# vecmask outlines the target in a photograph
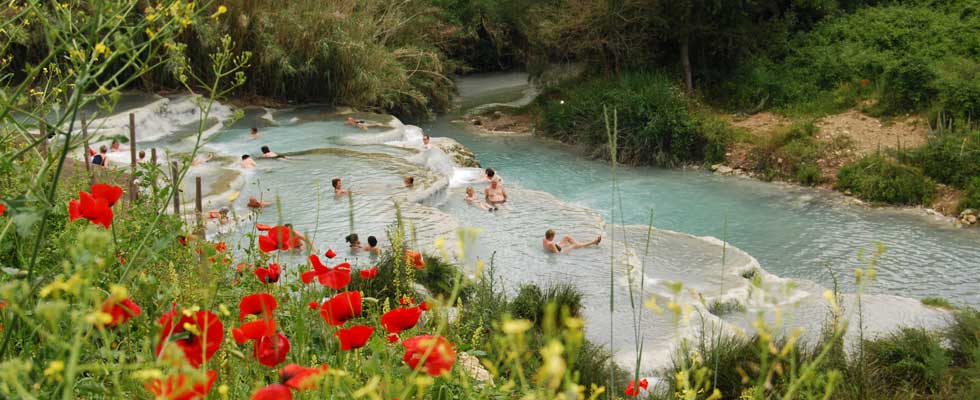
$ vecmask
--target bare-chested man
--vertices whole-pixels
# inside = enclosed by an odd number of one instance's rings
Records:
[[[496,180],[491,180],[489,187],[486,188],[485,195],[486,202],[489,206],[491,211],[499,210],[499,206],[507,201],[507,195],[502,185]]]

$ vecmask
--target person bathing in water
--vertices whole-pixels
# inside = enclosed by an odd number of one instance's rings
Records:
[[[250,131],[250,137],[253,139],[257,139],[259,136],[258,130],[256,127],[252,127]]]
[[[261,149],[262,155],[259,157],[264,158],[276,158],[281,157],[276,153],[271,151],[269,147],[270,146],[265,145],[261,147]]]
[[[333,187],[335,191],[335,195],[338,196],[345,195],[349,193],[349,191],[342,188],[342,182],[340,178],[335,178],[331,180],[332,187]]]
[[[242,155],[240,165],[241,168],[248,169],[255,168],[256,164],[254,160],[252,159],[250,155],[246,154]]]
[[[362,120],[356,119],[350,116],[349,115],[346,119],[346,124],[359,128],[363,130],[367,130],[366,121]]]
[[[378,239],[374,236],[369,236],[367,239],[367,245],[362,248],[364,250],[368,252],[376,254],[380,254],[381,249],[378,245]]]
[[[466,196],[464,200],[469,203],[484,210],[489,209],[480,199],[475,196],[475,191],[473,187],[466,187]]]
[[[578,242],[570,236],[566,235],[557,243],[553,241],[557,233],[552,229],[548,229],[545,234],[545,238],[543,240],[543,244],[544,250],[553,253],[560,253],[564,251],[569,251],[575,249],[599,244],[601,241],[601,235],[592,241],[585,243]]]
[[[101,145],[99,150],[99,154],[94,155],[91,159],[91,164],[105,167],[109,165],[109,160],[107,156],[108,149],[105,145]]]
[[[502,183],[502,179],[496,172],[493,168],[486,168],[485,172],[485,176],[486,180],[491,182],[496,181],[497,181]]]
[[[404,184],[405,188],[412,188],[414,184],[414,177],[410,176],[406,176],[404,180]]]
[[[423,149],[428,150],[432,148],[432,146],[430,142],[430,137],[428,134],[424,134],[422,139],[423,143]]]
[[[348,243],[352,251],[358,251],[363,249],[358,236],[356,233],[351,233],[345,237],[345,241]]]
[[[490,186],[485,189],[485,199],[490,208],[489,209],[491,212],[499,210],[499,206],[507,201],[507,195],[503,187],[498,180],[490,180]]]
[[[270,202],[262,201],[258,199],[254,196],[250,196],[248,200],[247,207],[253,209],[260,209],[265,207],[271,204]]]

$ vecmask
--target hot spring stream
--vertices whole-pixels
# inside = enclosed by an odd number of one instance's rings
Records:
[[[864,297],[866,333],[882,334],[904,325],[940,328],[950,313],[921,305],[920,297],[939,296],[961,305],[980,306],[980,233],[953,228],[949,222],[915,210],[874,209],[852,205],[835,193],[693,171],[618,167],[623,215],[611,224],[612,178],[609,164],[580,157],[562,145],[528,136],[482,136],[455,122],[459,115],[443,116],[418,128],[384,116],[356,114],[391,126],[363,131],[345,124],[332,109],[311,105],[279,110],[246,108],[242,119],[228,125],[234,111],[223,105],[216,105],[202,152],[215,154],[214,160],[190,170],[184,193],[192,194],[193,176],[203,176],[206,208],[233,207],[240,218],[248,215],[245,203],[250,195],[277,202],[251,219],[210,231],[233,247],[254,222],[273,224],[286,221],[311,238],[318,249],[332,248],[359,267],[370,267],[371,259],[342,252],[352,213],[347,197],[335,198],[329,180],[338,176],[353,192],[354,229],[362,239],[374,234],[386,243],[385,228],[395,221],[395,201],[415,231],[418,245],[433,251],[437,237],[455,241],[457,227],[478,227],[479,236],[466,244],[465,265],[494,257],[495,273],[512,294],[522,282],[574,284],[584,292],[588,336],[599,343],[610,343],[618,361],[626,367],[636,361],[633,316],[630,306],[628,271],[635,267],[634,291],[639,289],[639,268],[645,268],[643,300],[655,295],[663,306],[672,295],[663,282],[678,281],[684,284],[678,299],[695,310],[689,322],[676,327],[668,315],[661,316],[641,308],[640,331],[644,343],[643,368],[649,372],[668,364],[671,348],[682,337],[695,335],[703,324],[721,322],[725,329],[752,332],[752,322],[761,311],[772,321],[775,308],[782,311],[784,329],[803,326],[806,338],[815,338],[828,311],[823,292],[833,284],[829,268],[835,272],[845,293],[854,293],[853,269],[866,264],[858,259],[859,248],[873,254],[876,241],[888,248],[878,263],[878,277]],[[135,112],[140,149],[154,147],[177,153],[190,150],[199,113],[191,96],[124,95],[114,115],[97,122],[101,134],[126,133],[129,112]],[[502,175],[510,200],[505,210],[492,214],[463,202],[465,186],[485,187],[480,170],[456,166],[440,149],[420,151],[423,129],[439,144],[453,138],[474,152],[481,165],[493,167]],[[513,73],[469,77],[460,79],[461,110],[485,103],[519,100],[527,87],[526,75]],[[540,241],[548,228],[587,241],[602,233],[602,245],[556,255],[543,252]],[[262,144],[291,157],[278,160],[259,160],[256,170],[238,169],[240,154],[258,155]],[[713,302],[740,304],[747,310],[714,315],[707,310]],[[646,255],[647,224],[652,207],[655,229]],[[855,317],[855,295],[844,296],[847,316]],[[415,189],[403,188],[402,179],[406,174],[416,177]],[[304,262],[303,256],[286,256],[290,266]],[[247,130],[254,125],[260,128],[259,138],[251,138]],[[109,155],[127,164],[128,152]],[[723,238],[729,243],[722,266]],[[610,288],[616,311],[609,313]],[[615,274],[610,283],[611,257]]]

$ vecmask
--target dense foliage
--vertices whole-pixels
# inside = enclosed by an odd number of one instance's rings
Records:
[[[838,172],[838,180],[836,186],[838,190],[851,192],[864,199],[877,202],[900,205],[911,205],[928,204],[934,195],[936,188],[935,183],[918,168],[903,164],[887,156],[879,154],[873,154],[865,157],[852,164],[842,167]]]
[[[627,73],[612,79],[591,79],[583,81],[571,81],[547,90],[537,101],[545,134],[561,140],[585,145],[593,151],[594,155],[608,157],[606,144],[605,119],[596,117],[608,112],[610,122],[614,111],[618,132],[618,158],[623,162],[667,166],[683,163],[719,160],[724,156],[724,150],[730,133],[718,125],[693,113],[694,105],[689,102],[672,80],[660,73]]]

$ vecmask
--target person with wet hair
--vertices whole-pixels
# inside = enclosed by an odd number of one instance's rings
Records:
[[[111,143],[110,150],[112,152],[118,152],[123,150],[123,149],[119,140],[117,139],[113,139]]]
[[[254,196],[250,196],[247,203],[247,207],[253,209],[260,209],[265,207],[271,204],[270,202],[260,200]]]
[[[570,236],[566,235],[557,243],[553,241],[557,233],[552,229],[548,229],[546,232],[542,243],[545,251],[557,254],[575,249],[599,244],[601,241],[601,235],[592,241],[584,243],[580,243]]]
[[[491,180],[489,186],[485,190],[485,200],[489,207],[491,212],[499,210],[500,206],[507,202],[507,194],[502,185],[498,180]]]
[[[428,134],[424,134],[422,139],[423,143],[423,149],[428,150],[432,148],[432,146],[430,142],[430,137]]]
[[[334,188],[335,194],[337,196],[345,195],[349,193],[350,192],[342,188],[342,182],[340,178],[333,178],[331,182],[332,187]]]
[[[482,200],[475,196],[475,189],[471,186],[466,188],[466,196],[464,200],[468,203],[473,204],[481,209],[486,210],[489,208],[483,202]]]
[[[99,153],[95,155],[91,158],[91,163],[94,165],[101,166],[105,167],[109,165],[109,161],[107,155],[108,149],[105,145],[101,145],[99,151]]]
[[[488,167],[485,171],[485,176],[486,180],[491,182],[496,181],[497,181],[502,183],[502,179],[496,172],[493,168]]]
[[[412,188],[414,184],[414,177],[410,176],[408,176],[404,178],[404,186],[407,188]]]
[[[363,250],[376,254],[380,254],[381,249],[380,249],[377,238],[374,236],[369,236],[367,239],[367,245],[363,247]]]
[[[256,167],[256,162],[252,159],[250,155],[246,154],[245,154],[241,156],[240,168],[249,169]]]
[[[255,139],[259,137],[258,129],[256,127],[252,127],[250,131],[250,137],[254,139]]]
[[[259,157],[266,158],[277,158],[280,156],[276,153],[271,151],[268,145],[263,145],[261,148],[262,155]]]
[[[345,237],[345,241],[349,244],[350,248],[355,251],[362,249],[362,246],[356,233],[351,233]]]
[[[146,155],[145,151],[141,150],[138,153],[138,163],[142,163],[146,162]]]

